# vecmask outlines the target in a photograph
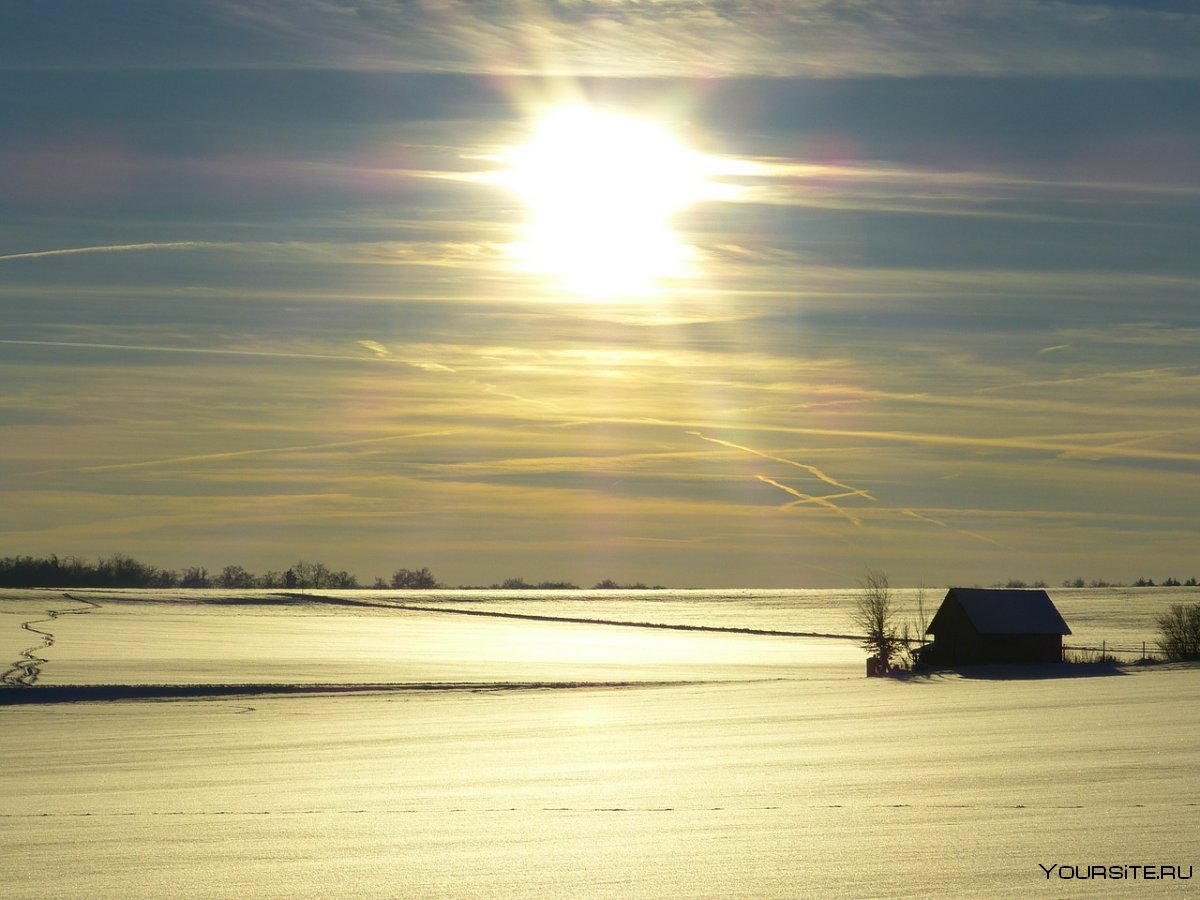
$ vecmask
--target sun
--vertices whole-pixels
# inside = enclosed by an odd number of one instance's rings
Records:
[[[693,254],[672,228],[671,217],[685,206],[703,198],[705,185],[704,157],[688,148],[656,122],[583,106],[555,108],[542,119],[528,143],[511,151],[504,181],[528,206],[529,216],[523,241],[515,252],[530,268],[557,276],[573,293],[605,300],[647,291],[663,278],[684,273]]]

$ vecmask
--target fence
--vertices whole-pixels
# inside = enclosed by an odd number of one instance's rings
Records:
[[[1143,641],[1138,644],[1125,644],[1111,643],[1103,640],[1099,646],[1092,646],[1063,644],[1064,657],[1067,653],[1097,654],[1101,657],[1113,657],[1123,661],[1130,659],[1134,660],[1151,658],[1159,651],[1155,644]]]

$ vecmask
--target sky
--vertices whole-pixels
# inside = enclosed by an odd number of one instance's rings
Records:
[[[609,579],[684,587],[845,587],[880,569],[897,585],[1200,577],[1200,8],[1166,0],[740,2],[736,0],[123,0],[8,0],[0,15],[0,554],[101,556],[120,551],[165,568],[241,566],[259,572],[310,559],[371,579],[426,565],[447,584]],[[540,145],[540,127],[566,108],[592,118]]]

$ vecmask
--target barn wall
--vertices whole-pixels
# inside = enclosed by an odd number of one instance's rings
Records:
[[[921,658],[926,665],[952,667],[966,665],[1005,663],[1056,663],[1062,660],[1061,635],[980,635],[974,631],[954,632],[941,631],[935,643]]]
[[[1037,663],[1060,662],[1062,658],[1061,635],[1032,635],[993,635],[985,637],[981,661],[1003,663]]]
[[[947,599],[939,609],[937,615],[937,629],[935,635],[935,645],[923,658],[928,664],[938,666],[956,666],[976,662],[983,651],[982,637],[976,630],[960,604],[955,599]]]
[[[939,610],[934,646],[922,657],[924,663],[935,666],[951,666],[999,663],[1041,663],[1060,662],[1062,658],[1062,635],[1025,634],[1021,635],[980,635],[958,602],[949,599]]]

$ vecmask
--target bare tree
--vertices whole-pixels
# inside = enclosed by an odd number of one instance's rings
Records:
[[[1168,612],[1158,616],[1156,620],[1160,634],[1157,643],[1167,660],[1171,661],[1200,659],[1200,602],[1191,604],[1172,604]]]
[[[900,636],[901,645],[899,649],[902,655],[903,665],[910,669],[914,669],[918,663],[920,650],[926,643],[926,633],[929,623],[928,615],[925,607],[926,587],[922,582],[916,589],[915,603],[916,609],[916,617],[915,622],[905,621],[902,626]]]
[[[853,622],[864,634],[862,647],[879,659],[884,670],[890,667],[890,661],[902,643],[897,627],[888,578],[884,572],[877,570],[869,570],[860,582],[861,589],[856,599],[852,615]]]

